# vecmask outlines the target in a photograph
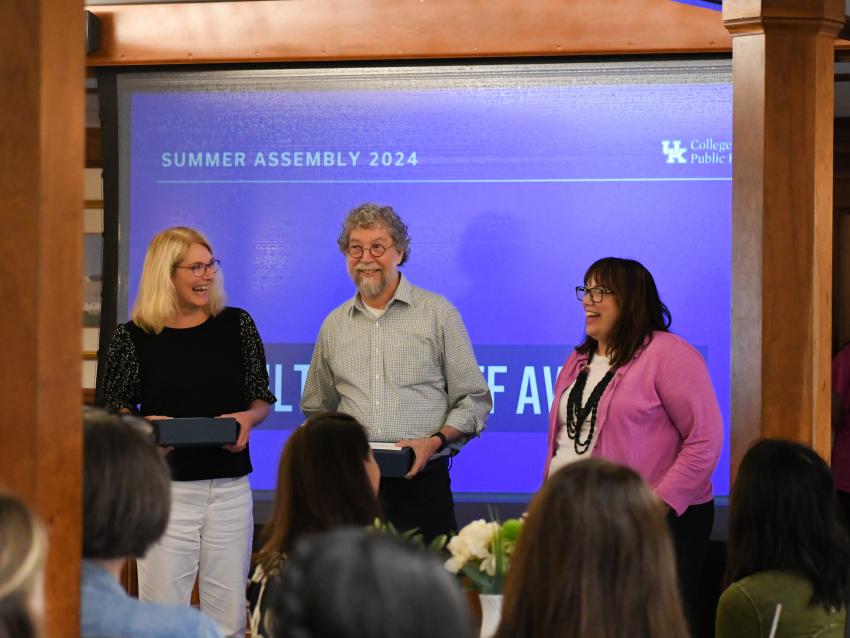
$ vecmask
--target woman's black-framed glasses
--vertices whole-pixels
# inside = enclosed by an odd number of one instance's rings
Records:
[[[577,286],[575,289],[577,300],[581,302],[586,295],[590,295],[591,299],[594,303],[600,303],[603,299],[605,294],[614,294],[614,291],[601,287],[596,287],[588,288],[584,286]]]
[[[187,269],[191,269],[195,276],[201,276],[208,271],[212,272],[214,274],[220,270],[221,260],[217,259],[213,259],[206,263],[198,262],[185,266],[175,266],[175,268]]]

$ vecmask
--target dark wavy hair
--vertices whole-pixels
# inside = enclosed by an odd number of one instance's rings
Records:
[[[289,436],[281,455],[273,513],[260,535],[263,543],[257,558],[266,573],[272,572],[280,554],[289,553],[300,538],[310,533],[320,532],[348,525],[367,526],[380,516],[380,508],[367,474],[365,462],[369,457],[370,449],[365,430],[355,418],[344,413],[328,412],[311,416]]]
[[[614,291],[614,298],[619,305],[620,315],[608,338],[608,352],[613,366],[623,365],[640,352],[646,339],[655,331],[668,332],[673,319],[669,310],[662,302],[652,275],[640,262],[630,259],[607,257],[595,261],[587,270],[584,277],[584,285],[589,287],[591,280],[597,285]],[[575,349],[580,354],[590,355],[597,351],[598,342],[587,334],[584,339]]]
[[[270,591],[271,635],[276,638],[472,638],[474,634],[468,605],[457,581],[434,555],[408,541],[377,532],[368,532],[361,529],[344,528],[303,539],[297,546],[281,575],[281,586]]]
[[[850,541],[843,525],[830,468],[813,450],[799,443],[777,439],[764,439],[753,444],[743,458],[730,496],[729,533],[727,553],[726,585],[764,570],[786,570],[795,572],[809,580],[813,590],[811,604],[822,604],[826,610],[843,608],[848,594],[848,572],[850,568]]]
[[[84,415],[83,453],[84,457],[83,482],[83,554],[84,558],[105,559],[132,557],[139,558],[164,534],[169,519],[171,500],[171,489],[169,469],[152,437],[152,428],[146,421],[127,415],[119,415],[100,410],[85,410]]]
[[[569,465],[550,476],[531,503],[525,524],[520,534],[504,589],[503,617],[496,638],[525,638],[558,636],[562,638],[618,638],[625,635],[644,638],[687,638],[688,630],[680,601],[674,554],[666,519],[665,507],[633,470],[601,459],[587,459]]]

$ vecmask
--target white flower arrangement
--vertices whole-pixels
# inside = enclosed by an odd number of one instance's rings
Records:
[[[475,589],[483,594],[501,594],[503,584],[522,524],[521,519],[509,519],[503,523],[489,522],[479,519],[468,524],[449,540],[447,548],[451,556],[444,564],[450,572],[467,577]]]

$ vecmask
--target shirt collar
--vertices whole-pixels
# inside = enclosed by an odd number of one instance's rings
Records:
[[[96,562],[88,559],[83,559],[81,566],[85,581],[89,584],[102,589],[110,590],[114,592],[120,592],[126,595],[125,591],[119,582],[102,566]]]
[[[387,310],[396,300],[411,306],[412,300],[412,293],[413,287],[403,274],[399,272],[399,282],[394,294],[387,304]],[[352,299],[347,302],[346,312],[349,316],[353,315],[355,310],[365,314],[371,314],[361,299],[359,292],[357,292]]]

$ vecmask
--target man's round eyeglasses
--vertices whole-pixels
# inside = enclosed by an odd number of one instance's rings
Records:
[[[575,289],[577,301],[583,301],[586,295],[590,295],[591,299],[594,303],[598,303],[602,301],[605,294],[614,294],[614,291],[600,287],[595,287],[589,288],[582,286],[577,286]]]
[[[381,244],[374,244],[366,249],[360,245],[349,245],[346,250],[347,255],[355,259],[360,259],[363,255],[365,250],[368,250],[373,257],[381,257],[386,252],[387,247]]]
[[[196,276],[201,276],[208,271],[212,273],[216,273],[220,270],[221,260],[217,259],[213,259],[206,263],[197,262],[186,266],[175,266],[175,268],[188,269],[192,270],[193,274]]]

